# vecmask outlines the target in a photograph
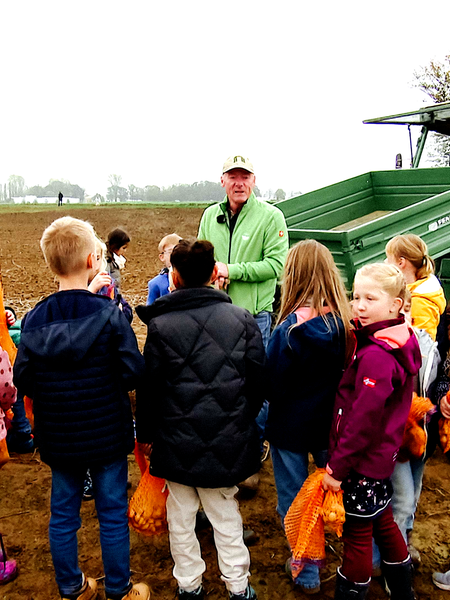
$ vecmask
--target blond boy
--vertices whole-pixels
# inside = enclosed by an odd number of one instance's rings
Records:
[[[160,260],[164,266],[158,275],[156,276],[148,282],[148,295],[146,304],[149,305],[153,303],[156,299],[169,293],[169,270],[171,265],[170,260],[171,254],[174,247],[182,239],[177,233],[172,233],[162,238],[158,246]]]
[[[127,390],[134,389],[143,367],[143,360],[139,352],[134,333],[123,315],[109,298],[88,292],[88,283],[98,269],[95,232],[89,223],[68,216],[55,220],[44,232],[40,244],[47,264],[59,280],[59,290],[36,305],[22,320],[22,336],[14,369],[14,381],[19,390],[34,399],[35,419],[35,434],[42,458],[52,469],[51,517],[49,527],[50,547],[59,591],[63,600],[93,600],[97,595],[97,582],[83,574],[78,565],[77,532],[81,525],[80,510],[84,479],[88,468],[92,476],[99,527],[105,578],[105,592],[108,600],[149,600],[150,594],[146,584],[131,585],[130,580],[129,553],[129,532],[127,520],[127,455],[133,450],[134,442],[132,415]]]

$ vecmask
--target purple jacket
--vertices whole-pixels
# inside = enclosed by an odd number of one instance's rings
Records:
[[[339,386],[335,403],[329,450],[330,458],[328,466],[334,478],[341,481],[353,470],[362,475],[378,479],[388,478],[392,474],[412,401],[413,387],[413,377],[419,370],[421,363],[421,355],[416,337],[408,327],[402,317],[375,323],[355,330],[357,345],[353,360],[344,373]]]

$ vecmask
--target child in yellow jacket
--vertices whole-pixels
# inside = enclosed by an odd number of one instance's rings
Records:
[[[434,262],[428,254],[427,244],[418,236],[413,234],[397,235],[386,244],[386,262],[397,265],[404,275],[407,286],[411,293],[411,317],[413,326],[428,332],[435,341],[440,318],[446,308],[446,301],[442,287],[434,272]]]

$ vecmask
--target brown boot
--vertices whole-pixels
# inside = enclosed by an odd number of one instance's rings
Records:
[[[94,600],[97,595],[97,583],[95,579],[91,578],[86,578],[82,587],[79,592],[62,597],[62,600]]]
[[[148,586],[144,583],[137,583],[139,584],[134,584],[127,594],[124,595],[120,600],[150,600],[150,591]]]

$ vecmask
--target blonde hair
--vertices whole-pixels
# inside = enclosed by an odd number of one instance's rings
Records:
[[[182,238],[178,234],[174,233],[167,235],[163,237],[158,246],[158,249],[159,253],[163,253],[166,246],[170,245],[174,245],[175,246]]]
[[[65,276],[83,269],[87,267],[87,258],[90,253],[95,252],[95,233],[91,224],[87,222],[67,216],[58,219],[52,222],[45,230],[40,241],[40,246],[46,262],[50,268],[56,275]]]
[[[400,269],[395,265],[384,263],[372,263],[374,264],[365,265],[356,271],[355,279],[355,283],[358,277],[366,277],[371,279],[382,289],[380,290],[393,298],[400,298],[402,301],[402,307],[406,297],[407,288],[404,277]]]
[[[328,248],[314,240],[303,240],[294,245],[289,251],[286,260],[282,282],[280,311],[277,321],[277,325],[283,321],[300,306],[309,306],[324,318],[326,306],[331,312],[333,317],[340,316],[346,332],[347,350],[351,347],[349,343],[351,334],[351,311],[342,278],[336,266],[332,255]]]
[[[410,309],[406,312],[410,312],[412,303],[412,295],[409,289],[406,286],[405,295],[405,296],[403,300],[403,309],[405,312],[406,308]]]
[[[96,253],[100,256],[100,259],[101,263],[99,268],[99,272],[104,271],[106,270],[107,266],[106,255],[107,251],[107,247],[105,243],[96,235],[95,238],[95,249]]]
[[[412,264],[416,271],[416,279],[422,279],[434,273],[434,261],[427,253],[428,251],[426,243],[418,236],[414,234],[404,234],[393,237],[387,244],[385,250],[387,255],[391,255],[397,260],[403,257]]]

